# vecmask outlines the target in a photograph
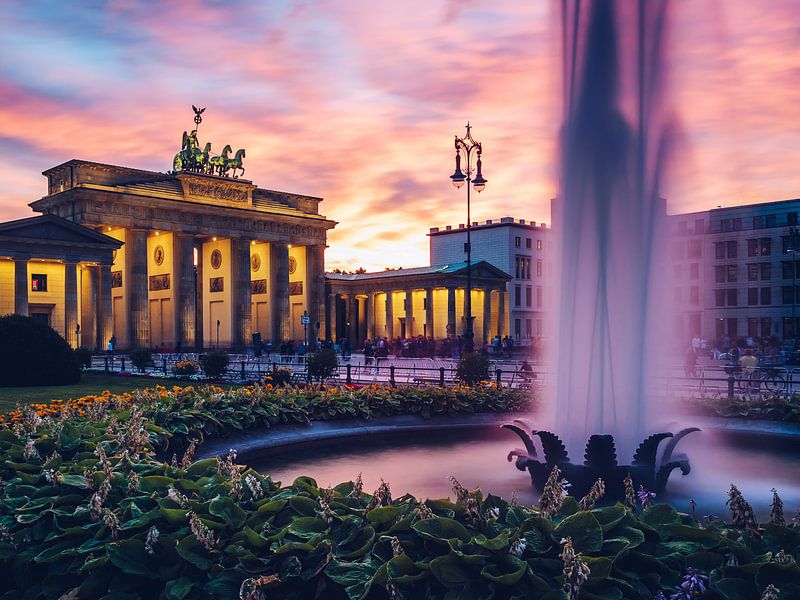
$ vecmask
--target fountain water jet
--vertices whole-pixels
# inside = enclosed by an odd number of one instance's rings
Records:
[[[625,469],[634,470],[641,457],[638,451],[631,467],[617,467],[615,455],[633,456],[637,443],[653,430],[653,405],[662,400],[653,392],[652,378],[658,374],[671,322],[665,284],[668,280],[665,236],[666,204],[659,194],[671,137],[664,107],[664,50],[669,1],[665,0],[639,0],[635,3],[609,0],[561,0],[564,90],[560,192],[552,207],[553,230],[557,238],[553,249],[560,262],[557,266],[554,306],[558,312],[554,354],[555,382],[549,402],[551,424],[575,455],[587,438],[586,466],[605,453],[606,470]],[[663,487],[654,471],[641,482]],[[532,467],[536,457],[528,451],[520,460]],[[546,460],[547,465],[564,462],[565,456]],[[555,454],[556,442],[550,443],[551,456]],[[680,469],[688,474],[688,461]]]

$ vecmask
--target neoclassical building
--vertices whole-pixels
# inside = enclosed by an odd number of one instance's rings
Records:
[[[43,217],[0,225],[0,313],[41,314],[73,344],[103,349],[113,335],[118,349],[142,347],[189,350],[212,347],[235,348],[249,344],[255,331],[265,340],[302,339],[301,315],[307,311],[312,325],[325,329],[324,265],[327,231],[336,224],[318,213],[321,198],[262,189],[250,181],[200,169],[161,173],[73,159],[45,171],[47,194],[29,205]],[[72,246],[37,244],[36,226],[59,231],[61,237],[73,235]],[[23,228],[27,230],[27,247],[19,246]],[[47,275],[47,292],[42,293],[40,275]],[[73,335],[79,325],[82,336]]]
[[[326,273],[328,326],[325,332],[327,339],[347,338],[358,343],[368,338],[409,338],[418,336],[439,339],[463,334],[466,322],[465,309],[467,265],[464,261],[423,267],[407,268],[369,273]],[[511,277],[485,260],[471,264],[473,325],[476,343],[491,340],[496,334],[502,337],[508,333],[506,286]]]

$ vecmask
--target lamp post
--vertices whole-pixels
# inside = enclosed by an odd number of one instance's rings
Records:
[[[461,188],[466,181],[467,187],[467,240],[464,246],[464,250],[466,254],[467,270],[467,281],[465,310],[466,325],[464,335],[464,351],[470,353],[474,351],[474,339],[471,294],[472,290],[471,273],[471,223],[470,200],[470,182],[479,193],[485,188],[487,181],[482,175],[481,168],[482,145],[473,139],[471,133],[471,126],[467,122],[466,129],[466,134],[462,139],[455,135],[455,171],[450,177],[453,184],[456,188]],[[475,174],[473,179],[472,158],[474,152],[476,157]],[[462,153],[466,161],[466,168],[463,172],[461,167]]]

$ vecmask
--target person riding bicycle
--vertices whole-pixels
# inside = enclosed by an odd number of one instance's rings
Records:
[[[758,358],[754,355],[753,350],[749,348],[745,350],[744,354],[739,361],[739,365],[743,368],[744,372],[748,379],[752,377],[752,375],[755,371],[758,365]]]

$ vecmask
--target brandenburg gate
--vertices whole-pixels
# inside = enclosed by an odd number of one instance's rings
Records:
[[[112,314],[112,332],[116,349],[148,347],[164,350],[190,350],[215,347],[240,348],[250,343],[254,331],[264,340],[302,339],[301,315],[308,310],[312,324],[325,331],[325,298],[324,255],[327,231],[336,224],[318,213],[321,198],[264,189],[243,178],[245,150],[240,150],[230,157],[231,147],[227,145],[219,156],[212,154],[210,142],[201,151],[196,129],[183,135],[182,150],[175,156],[172,172],[162,173],[73,159],[43,172],[48,181],[48,195],[29,204],[35,212],[54,215],[100,232],[123,243],[114,253],[113,263],[105,277],[98,277],[98,270],[84,272],[81,287],[110,286],[110,294],[100,294],[111,306],[99,308]],[[80,317],[86,327],[94,316],[90,304]],[[202,110],[195,109],[195,122],[199,127]]]

